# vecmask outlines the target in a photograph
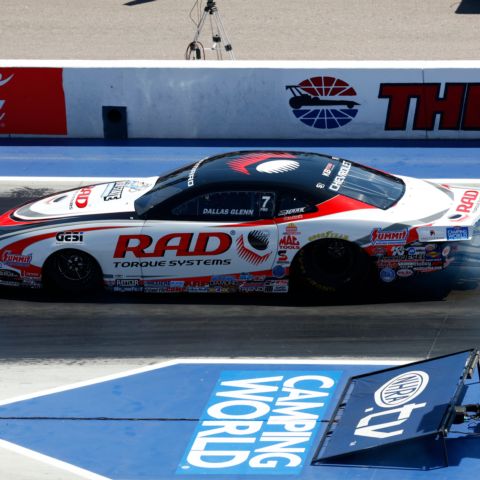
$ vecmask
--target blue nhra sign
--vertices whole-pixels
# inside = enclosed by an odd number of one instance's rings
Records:
[[[471,350],[459,353],[389,369],[374,373],[353,377],[347,386],[337,411],[336,422],[332,422],[322,440],[315,462],[353,454],[365,450],[436,434],[443,431],[447,425],[449,413],[455,403],[459,401],[468,367],[474,357]]]
[[[220,474],[225,475],[242,474],[246,475],[259,474],[299,474],[308,458],[313,443],[316,439],[320,423],[324,417],[341,376],[340,371],[246,371],[223,371],[202,414],[189,446],[178,469],[176,474]]]

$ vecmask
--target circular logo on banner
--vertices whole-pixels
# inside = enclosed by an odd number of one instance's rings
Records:
[[[425,389],[429,381],[429,376],[426,372],[420,371],[408,371],[393,378],[386,383],[375,392],[374,397],[376,403],[379,407],[386,408],[396,407],[405,404],[420,395]]]
[[[354,119],[358,112],[357,106],[360,104],[355,101],[357,94],[354,88],[344,81],[335,77],[323,76],[309,78],[296,85],[287,85],[286,88],[292,94],[289,103],[295,116],[303,123],[314,128],[321,129],[334,129],[345,125]]]

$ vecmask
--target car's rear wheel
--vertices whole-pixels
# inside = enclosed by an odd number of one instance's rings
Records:
[[[312,243],[306,246],[297,254],[292,265],[292,281],[294,288],[306,288],[311,291],[321,292],[328,295],[333,295],[346,292],[351,293],[365,285],[366,280],[370,277],[372,270],[372,264],[368,255],[355,244],[342,239],[324,239]]]
[[[101,287],[102,283],[102,272],[96,260],[90,255],[84,252],[73,249],[66,249],[57,252],[50,256],[45,263],[43,270],[44,284],[48,287],[52,289],[75,294],[95,290]]]

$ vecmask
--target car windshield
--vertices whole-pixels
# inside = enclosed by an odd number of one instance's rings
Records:
[[[363,202],[381,209],[388,209],[401,199],[405,190],[405,184],[400,178],[378,171],[344,160],[342,160],[334,171],[327,188],[331,192],[335,192]]]
[[[186,183],[190,171],[192,167],[190,164],[186,166],[174,171],[159,178],[154,188],[139,198],[135,202],[135,209],[137,214],[141,216],[146,213],[150,209],[183,190],[182,183]]]

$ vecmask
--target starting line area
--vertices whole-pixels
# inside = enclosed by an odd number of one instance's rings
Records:
[[[223,480],[265,480],[277,476],[287,479],[342,479],[347,477],[360,480],[378,478],[390,480],[469,478],[480,466],[479,424],[460,424],[447,438],[448,466],[442,468],[418,469],[312,465],[320,441],[334,413],[339,399],[350,377],[389,368],[394,362],[345,361],[241,360],[176,360],[21,397],[0,401],[0,446],[89,479],[135,480],[154,479],[183,479],[199,480],[211,476]],[[476,377],[469,383],[464,403],[479,403],[480,385]]]

